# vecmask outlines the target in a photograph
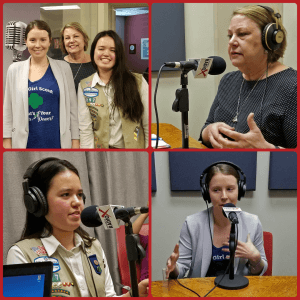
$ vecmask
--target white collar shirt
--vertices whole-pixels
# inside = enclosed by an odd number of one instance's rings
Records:
[[[108,102],[109,112],[109,146],[117,148],[125,148],[124,137],[123,139],[121,117],[118,108],[113,106],[114,100],[114,89],[111,82],[107,84],[104,83],[100,78],[97,72],[95,74],[92,81],[92,88],[93,86],[94,88],[97,83],[101,86],[103,87],[103,91],[106,97]]]
[[[75,232],[75,246],[72,250],[67,250],[53,235],[49,236],[51,237],[41,238],[41,241],[50,258],[56,250],[60,256],[64,258],[65,261],[69,267],[72,271],[78,283],[80,292],[82,297],[89,297],[91,296],[88,289],[83,268],[81,256],[81,252],[83,250],[81,245],[83,241],[81,237]],[[12,246],[8,252],[7,259],[7,264],[17,264],[28,263],[23,253],[18,246]],[[106,297],[111,297],[116,296],[111,276],[109,270],[107,262],[104,251],[102,251],[104,262],[106,266],[105,275],[105,287]]]

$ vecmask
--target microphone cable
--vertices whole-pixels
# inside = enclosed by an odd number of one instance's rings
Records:
[[[159,148],[158,147],[159,131],[159,121],[157,107],[156,97],[157,93],[158,85],[160,77],[161,72],[163,68],[166,64],[165,62],[161,67],[158,73],[158,75],[155,88],[154,97],[154,106],[156,118],[157,129],[156,140],[155,149]]]

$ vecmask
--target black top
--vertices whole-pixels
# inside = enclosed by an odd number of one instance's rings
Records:
[[[96,71],[91,62],[87,62],[89,63],[69,63],[70,66],[73,74],[73,79],[75,76],[74,84],[75,82],[76,95],[78,90],[78,85],[81,80],[88,77],[93,74],[96,73],[97,69]],[[60,59],[65,61],[63,57]]]
[[[205,127],[212,123],[219,122],[223,122],[235,128],[236,132],[247,133],[249,129],[247,122],[248,115],[252,112],[254,113],[254,119],[257,125],[260,129],[266,141],[276,146],[281,146],[285,148],[296,148],[297,144],[297,71],[291,68],[288,68],[265,79],[259,81],[253,91],[252,90],[257,81],[249,81],[245,80],[242,88],[239,107],[238,123],[231,122],[237,113],[238,99],[243,79],[241,71],[231,72],[223,76],[220,82],[217,94],[210,110],[210,112],[205,124],[202,129],[201,133]],[[251,96],[246,99],[252,89]],[[199,140],[203,140],[201,134]]]

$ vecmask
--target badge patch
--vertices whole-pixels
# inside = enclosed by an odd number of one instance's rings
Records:
[[[36,254],[40,256],[41,255],[47,255],[47,253],[44,247],[45,246],[39,246],[37,247],[32,247],[31,250],[33,250]]]
[[[58,272],[60,270],[60,266],[58,260],[58,259],[46,256],[41,256],[43,257],[39,257],[35,259],[34,258],[34,263],[43,262],[49,261],[53,263],[53,273]]]
[[[60,278],[58,273],[54,273],[52,278],[52,282],[60,282]]]
[[[93,122],[96,122],[98,114],[98,109],[95,107],[89,106],[89,108],[91,116]]]
[[[137,141],[139,133],[139,126],[137,126],[134,131],[134,140]]]
[[[91,87],[86,87],[88,88],[84,88],[83,91],[84,96],[90,98],[97,97],[99,93],[99,90],[95,88]]]
[[[86,97],[85,99],[86,103],[95,103],[96,102],[96,98],[90,97]]]
[[[63,293],[69,295],[70,295],[70,292],[66,290],[62,289],[52,289],[52,293]]]
[[[92,254],[94,255],[89,256],[90,261],[94,269],[97,274],[101,275],[102,271],[101,266],[100,268],[99,262],[96,256],[96,254]]]

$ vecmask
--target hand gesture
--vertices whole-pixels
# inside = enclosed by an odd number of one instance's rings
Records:
[[[223,148],[223,145],[219,143],[219,140],[221,136],[220,132],[220,128],[223,128],[229,131],[234,131],[234,128],[230,126],[223,122],[217,122],[209,125],[203,130],[202,137],[203,141],[209,144],[214,148]]]
[[[173,252],[167,261],[166,278],[167,279],[169,278],[169,274],[174,271],[176,272],[176,263],[179,257],[179,244],[177,243],[174,248]],[[178,277],[178,274],[177,275]]]
[[[249,261],[254,263],[254,264],[260,260],[260,253],[256,248],[252,242],[250,236],[250,232],[249,234],[248,232],[246,244],[245,242],[237,241],[237,246],[235,254],[235,257],[248,259]],[[225,248],[224,247],[222,251],[227,252],[229,252],[229,249]],[[225,245],[229,246],[229,244],[230,243],[226,242],[222,244]]]
[[[275,148],[275,146],[267,142],[264,138],[260,130],[256,124],[254,120],[254,113],[250,113],[248,116],[247,121],[250,131],[245,134],[239,133],[235,131],[230,130],[224,127],[220,127],[220,132],[235,140],[230,142],[228,139],[221,136],[218,141],[220,145],[224,148]]]

